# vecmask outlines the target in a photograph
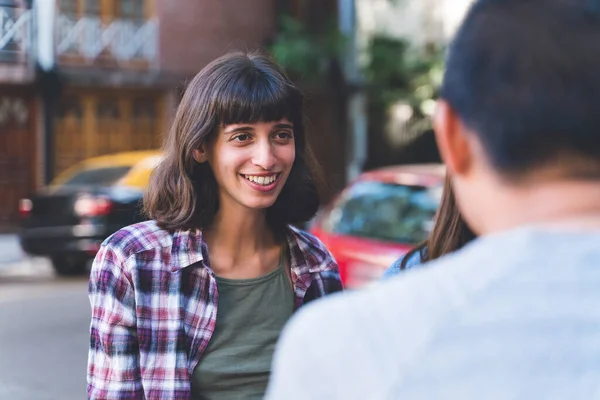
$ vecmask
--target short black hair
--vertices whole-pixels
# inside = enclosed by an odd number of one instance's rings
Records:
[[[280,233],[290,224],[301,224],[311,219],[319,208],[318,184],[322,182],[319,166],[307,141],[304,125],[303,95],[286,75],[279,65],[266,55],[259,53],[231,52],[213,61],[200,71],[189,84],[178,107],[175,118],[164,145],[165,158],[155,170],[144,198],[144,210],[149,217],[155,220],[161,228],[172,231],[198,228],[203,230],[211,224],[219,207],[219,188],[209,163],[198,163],[193,157],[193,150],[214,139],[220,127],[230,124],[241,123],[270,122],[286,118],[293,124],[296,155],[289,177],[275,203],[267,211],[266,216],[270,229]]]
[[[551,166],[558,160],[562,160],[567,174],[577,177],[599,179],[600,175],[600,8],[598,1],[584,0],[479,0],[472,5],[449,47],[444,78],[440,94],[479,139],[493,167],[503,175],[517,177],[541,167]]]

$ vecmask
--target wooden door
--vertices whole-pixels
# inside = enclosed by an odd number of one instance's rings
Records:
[[[78,162],[91,157],[125,151],[155,149],[160,146],[160,135],[163,125],[163,97],[160,92],[142,91],[81,90],[71,92],[63,98],[55,119],[55,133],[54,176]]]
[[[82,134],[84,125],[83,116],[84,114],[83,103],[79,97],[75,96],[68,96],[60,102],[55,120],[54,131],[54,172],[60,172],[80,161],[85,157],[85,139]]]
[[[35,189],[36,140],[34,121],[34,103],[32,97],[16,94],[4,90],[0,98],[0,231],[15,228],[18,223],[18,203],[19,199],[27,196]]]
[[[147,99],[138,97],[134,97],[131,102],[132,106],[131,123],[132,121],[131,132],[131,138],[134,150],[138,150],[159,148],[161,144],[160,128],[162,123],[160,118],[161,102],[154,99]]]

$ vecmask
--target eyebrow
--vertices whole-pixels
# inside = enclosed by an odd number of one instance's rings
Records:
[[[288,129],[293,130],[293,125],[288,123],[279,123],[274,126],[274,129]]]
[[[235,128],[223,131],[223,134],[230,134],[234,133],[245,132],[253,130],[253,127],[250,125],[244,125]],[[288,123],[279,123],[274,125],[273,130],[278,129],[288,129],[293,130],[293,125]]]
[[[244,125],[233,129],[224,130],[223,133],[224,134],[228,134],[242,132],[246,132],[250,130],[253,130],[252,126],[248,125]]]

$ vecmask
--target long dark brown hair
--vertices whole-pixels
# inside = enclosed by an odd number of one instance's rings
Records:
[[[154,172],[144,197],[144,212],[163,229],[174,230],[198,228],[203,229],[210,225],[219,207],[218,186],[209,163],[197,163],[193,157],[193,150],[213,140],[220,127],[230,124],[241,123],[269,122],[286,118],[293,124],[296,155],[289,177],[277,200],[267,211],[266,217],[271,230],[282,231],[289,224],[301,224],[313,217],[319,206],[317,183],[321,181],[318,165],[306,139],[304,128],[303,96],[276,63],[266,56],[258,53],[233,52],[214,60],[199,72],[188,85],[177,110],[174,121],[163,145],[165,157]]]
[[[441,201],[435,217],[433,229],[427,239],[405,255],[401,263],[401,269],[405,269],[407,261],[418,251],[422,262],[430,261],[459,249],[475,238],[475,234],[471,230],[463,219],[457,206],[453,190],[450,183],[450,179],[446,177]]]

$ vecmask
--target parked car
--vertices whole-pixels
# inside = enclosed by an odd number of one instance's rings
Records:
[[[397,259],[427,237],[430,231],[435,213],[440,202],[445,172],[444,166],[435,164],[388,167],[364,173],[353,182],[323,211],[317,217],[309,230],[322,240],[337,260],[344,286],[348,288],[357,288],[368,284],[379,278],[385,270]]]
[[[154,151],[136,151],[102,156],[89,159],[78,164],[61,174],[47,187],[28,198],[20,199],[19,210],[21,217],[20,243],[23,250],[32,255],[49,257],[56,272],[62,275],[69,275],[83,272],[89,262],[95,255],[104,239],[119,229],[130,224],[144,220],[140,207],[143,190],[147,185],[151,173],[162,157],[161,153]]]

